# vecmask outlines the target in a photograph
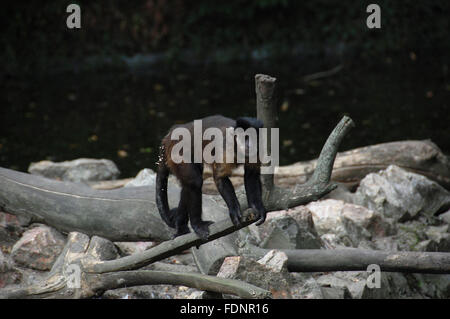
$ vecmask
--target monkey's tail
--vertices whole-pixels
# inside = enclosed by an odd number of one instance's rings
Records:
[[[164,221],[169,227],[175,228],[174,216],[171,214],[168,203],[167,190],[168,179],[169,173],[169,169],[166,164],[166,158],[164,148],[165,147],[161,146],[159,156],[157,172],[156,181],[156,201],[157,207],[161,217]]]

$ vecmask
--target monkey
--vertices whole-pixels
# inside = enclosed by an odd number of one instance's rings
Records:
[[[242,215],[240,205],[233,186],[229,178],[233,170],[240,165],[244,165],[244,185],[247,198],[248,206],[256,212],[257,221],[256,225],[262,224],[266,218],[266,212],[262,199],[262,188],[260,178],[260,163],[258,159],[252,162],[248,156],[249,151],[258,145],[257,141],[252,141],[249,137],[245,137],[245,143],[239,145],[245,149],[245,163],[238,163],[236,154],[239,143],[234,135],[234,157],[230,159],[226,156],[225,142],[223,144],[222,161],[215,160],[211,163],[205,163],[204,159],[200,162],[194,162],[192,154],[190,162],[183,161],[176,164],[171,154],[176,141],[171,139],[171,135],[175,128],[183,128],[189,130],[190,136],[194,136],[194,121],[185,124],[173,126],[162,140],[157,165],[156,190],[156,203],[162,219],[170,228],[175,228],[176,232],[173,238],[190,232],[188,225],[189,219],[194,232],[201,238],[206,240],[209,235],[209,226],[214,222],[202,220],[202,200],[203,168],[205,164],[211,165],[215,184],[227,206],[232,223],[238,227],[241,223]],[[249,117],[240,117],[235,120],[219,115],[213,115],[201,119],[202,127],[202,135],[207,128],[219,129],[225,137],[227,128],[240,128],[245,131],[249,128],[253,128],[257,131],[264,126],[261,120]],[[167,189],[168,175],[171,173],[176,176],[182,187],[178,207],[169,210],[167,195]],[[202,138],[201,148],[202,152],[207,144]],[[195,142],[193,141],[190,146],[193,151]],[[215,155],[215,151],[211,154]]]

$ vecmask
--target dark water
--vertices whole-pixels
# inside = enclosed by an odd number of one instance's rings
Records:
[[[447,60],[423,61],[406,56],[395,58],[382,58],[371,66],[346,63],[343,69],[333,76],[307,83],[302,80],[304,75],[332,68],[337,63],[277,61],[260,64],[244,64],[182,68],[154,67],[137,71],[109,71],[90,73],[59,75],[8,80],[3,88],[0,117],[0,166],[25,171],[31,162],[47,159],[55,161],[71,160],[79,157],[108,158],[114,161],[122,172],[122,177],[134,176],[140,169],[147,167],[154,168],[159,141],[173,123],[186,121],[212,114],[220,113],[230,117],[255,115],[254,74],[265,73],[278,77],[279,87],[280,159],[281,165],[317,157],[326,138],[343,115],[350,115],[357,125],[344,140],[341,150],[390,141],[412,139],[432,139],[445,153],[450,154],[450,83]]]

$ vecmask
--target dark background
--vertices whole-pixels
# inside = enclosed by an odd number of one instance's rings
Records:
[[[87,1],[33,1],[2,4],[0,19],[2,26],[0,59],[0,166],[25,171],[31,162],[46,159],[61,161],[84,157],[113,159],[118,165],[123,177],[133,176],[144,167],[154,168],[159,141],[172,124],[219,113],[232,117],[255,114],[254,74],[266,73],[278,78],[278,87],[281,165],[317,157],[327,136],[345,113],[353,118],[357,125],[345,139],[342,150],[388,141],[412,139],[432,139],[446,154],[450,154],[450,125],[449,32],[450,2],[445,0],[350,1],[244,0],[217,1],[203,0]],[[377,3],[381,8],[381,29],[371,31],[366,25],[368,3]],[[66,8],[72,2],[81,6],[81,29],[68,29]],[[303,81],[306,75],[332,69],[339,65],[343,68],[332,76],[313,81]]]

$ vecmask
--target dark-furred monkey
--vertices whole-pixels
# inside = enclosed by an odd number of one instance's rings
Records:
[[[256,150],[258,145],[258,131],[264,124],[256,118],[246,117],[240,117],[235,120],[219,115],[214,115],[201,119],[201,129],[200,133],[201,142],[194,141],[196,121],[181,125],[174,125],[163,139],[161,144],[157,171],[156,188],[156,201],[160,215],[167,225],[176,229],[175,237],[191,232],[188,227],[188,219],[193,229],[201,238],[206,239],[210,233],[208,227],[212,222],[202,220],[202,197],[203,169],[204,165],[211,165],[215,183],[229,210],[230,217],[234,225],[240,225],[242,216],[239,203],[233,186],[229,178],[233,169],[240,165],[244,165],[244,183],[249,207],[254,209],[258,217],[257,226],[265,221],[266,213],[262,200],[262,194],[260,176],[260,160],[251,160],[249,153]],[[221,160],[215,160],[207,163],[203,157],[199,161],[195,156],[196,147],[203,151],[211,141],[203,138],[205,130],[211,129],[222,133],[222,137],[230,136],[228,130],[231,129],[249,132],[251,127],[256,134],[256,140],[247,136],[240,140],[233,134],[233,156],[228,155],[226,148],[231,144],[223,142],[211,154],[219,156]],[[188,145],[188,149],[182,150],[187,157],[184,161],[175,160],[173,151],[178,141],[171,138],[172,134],[178,127],[189,133],[194,138]],[[178,208],[169,209],[167,195],[167,184],[169,172],[174,174],[180,182],[182,187]],[[244,151],[245,155],[238,160],[239,150]]]

